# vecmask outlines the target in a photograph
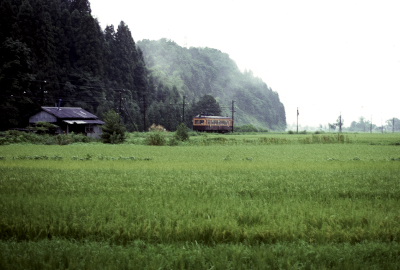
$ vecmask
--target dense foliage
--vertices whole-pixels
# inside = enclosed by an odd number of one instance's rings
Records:
[[[236,64],[227,54],[215,49],[207,48],[184,48],[171,41],[164,39],[157,41],[144,40],[137,43],[141,49],[148,67],[154,76],[171,86],[177,86],[179,92],[187,95],[189,100],[194,104],[199,98],[205,95],[212,95],[225,108],[222,112],[223,115],[231,115],[231,101],[235,99],[236,123],[240,125],[247,124],[252,124],[261,128],[282,129],[286,128],[286,118],[284,106],[280,101],[278,94],[269,87],[261,79],[254,77],[251,72],[242,73],[239,69]],[[193,114],[200,113],[199,111],[192,111]]]
[[[92,17],[89,0],[2,0],[0,7],[0,77],[1,101],[0,105],[1,129],[26,125],[29,117],[43,105],[51,106],[59,103],[63,106],[77,106],[82,107],[102,117],[107,110],[116,109],[125,116],[129,115],[132,120],[141,128],[141,109],[140,98],[149,94],[150,90],[148,86],[149,77],[140,51],[136,46],[128,26],[122,21],[115,30],[113,26],[107,26],[103,32],[98,22]]]
[[[103,142],[105,143],[109,143],[113,144],[122,143],[124,142],[126,137],[125,134],[126,129],[121,120],[121,118],[119,114],[112,110],[111,110],[105,114],[105,124],[102,128],[103,133],[102,133],[101,137]]]
[[[72,133],[68,134],[60,134],[56,136],[48,134],[43,134],[39,135],[38,133],[13,130],[6,131],[0,132],[0,145],[19,144],[27,144],[50,145],[66,145],[74,143],[87,143],[97,141],[90,137],[86,136],[82,134],[76,134]]]
[[[157,42],[143,41],[140,46],[146,50],[146,60],[150,69],[146,65],[142,51],[136,44],[127,25],[122,21],[116,28],[109,24],[103,31],[97,21],[91,14],[90,4],[88,0],[1,0],[0,5],[0,129],[5,130],[10,128],[27,126],[29,117],[39,111],[41,106],[52,106],[56,105],[81,107],[103,118],[106,112],[112,109],[120,114],[129,131],[146,131],[151,124],[163,125],[167,130],[175,130],[180,123],[185,122],[189,127],[192,114],[198,114],[200,109],[191,107],[204,96],[210,95],[223,104],[233,99],[237,100],[237,122],[247,123],[257,119],[257,125],[276,127],[284,127],[286,123],[284,109],[276,93],[271,91],[262,81],[240,73],[234,63],[227,55],[213,49],[185,49],[164,40]],[[159,69],[154,61],[163,49],[164,59],[177,69],[165,70],[163,65]],[[239,81],[232,82],[235,77],[239,77]],[[174,73],[172,77],[168,72]]]

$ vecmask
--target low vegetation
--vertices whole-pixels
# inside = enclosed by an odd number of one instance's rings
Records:
[[[177,140],[181,141],[185,141],[189,140],[189,128],[183,123],[181,123],[178,127],[176,132],[175,133],[174,138]]]
[[[397,269],[400,264],[400,220],[399,216],[400,190],[398,183],[400,153],[397,143],[400,139],[399,134],[347,134],[348,140],[323,140],[327,134],[315,135],[264,134],[260,135],[208,135],[192,133],[189,140],[174,147],[167,146],[151,147],[144,144],[146,135],[129,134],[126,143],[114,145],[98,143],[59,145],[10,144],[0,148],[0,269],[49,269],[116,268],[159,269]],[[164,132],[167,141],[175,135]],[[310,138],[311,142],[303,142],[304,138]],[[133,144],[128,141],[141,142]]]
[[[33,144],[56,145],[65,145],[75,143],[87,143],[97,141],[94,139],[86,136],[82,134],[73,134],[75,133],[54,135],[46,134],[39,134],[32,132],[26,132],[14,130],[9,131],[0,132],[0,145],[15,144]]]

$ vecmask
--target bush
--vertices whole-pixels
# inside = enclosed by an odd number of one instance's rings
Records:
[[[0,145],[10,144],[29,143],[33,144],[60,145],[65,145],[73,143],[82,142],[86,143],[96,140],[81,134],[76,134],[72,133],[68,134],[51,135],[45,134],[40,135],[35,133],[21,132],[22,131],[10,130],[12,131],[0,132]]]
[[[147,145],[149,145],[162,146],[166,144],[166,139],[164,134],[160,132],[155,132],[153,133],[149,133],[146,137],[145,141]]]
[[[235,128],[235,131],[240,132],[258,132],[259,130],[254,126],[250,124],[241,126]]]
[[[175,146],[179,145],[179,141],[174,137],[171,137],[168,141],[168,145],[171,146]]]
[[[151,132],[161,132],[166,131],[165,127],[164,127],[161,125],[157,125],[153,123],[150,127],[149,130]]]
[[[189,130],[187,126],[183,123],[181,123],[178,127],[176,132],[175,133],[174,137],[176,140],[183,141],[187,141],[189,138]]]
[[[54,135],[59,127],[57,125],[47,122],[37,122],[33,128],[34,132],[35,130],[37,134],[52,134]]]
[[[107,112],[105,116],[105,125],[102,127],[103,133],[101,136],[102,140],[104,143],[108,143],[115,144],[122,143],[125,141],[126,137],[125,133],[126,129],[122,122],[120,117],[119,114],[112,110],[108,112]]]
[[[46,144],[50,144],[67,145],[73,143],[79,143],[77,142],[87,143],[95,140],[83,134],[79,134],[72,133],[68,134],[60,134],[56,136],[52,137],[52,140],[48,140]]]

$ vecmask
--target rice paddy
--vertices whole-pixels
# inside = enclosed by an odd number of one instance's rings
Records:
[[[340,139],[333,135],[292,136],[275,134],[271,135],[214,135],[191,137],[190,142],[176,146],[148,146],[140,144],[107,145],[95,143],[59,146],[18,144],[0,146],[0,268],[5,269],[122,269],[379,269],[399,269],[400,253],[400,134],[350,134]]]

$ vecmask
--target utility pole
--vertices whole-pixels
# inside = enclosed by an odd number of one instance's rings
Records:
[[[126,113],[126,114],[131,122],[133,127],[137,130],[135,131],[139,131],[139,130],[132,117],[126,105],[126,102],[123,102],[123,106]]]
[[[146,108],[147,110],[146,98],[144,94],[142,95],[143,109],[143,131],[145,132],[147,128],[146,125]]]
[[[184,94],[183,97],[182,103],[170,103],[170,105],[182,105],[182,111],[181,120],[183,124],[185,121],[185,103],[186,105],[185,101],[186,97]]]
[[[392,123],[392,133],[394,133],[395,129],[395,118],[393,118]]]
[[[370,133],[372,133],[372,116],[371,114],[371,118],[370,129]]]
[[[122,111],[122,90],[119,90],[119,114],[121,117]]]
[[[342,117],[340,113],[339,120],[339,133],[343,132],[342,131]]]
[[[297,127],[296,131],[297,129],[297,135],[298,133],[298,122],[299,114],[299,110],[297,106]]]
[[[234,114],[235,110],[234,109],[234,105],[235,101],[233,99],[232,102],[231,112],[232,116],[232,130],[231,130],[233,134],[234,130]]]
[[[184,123],[185,119],[185,100],[186,96],[184,95],[183,95],[182,110],[182,123]]]

